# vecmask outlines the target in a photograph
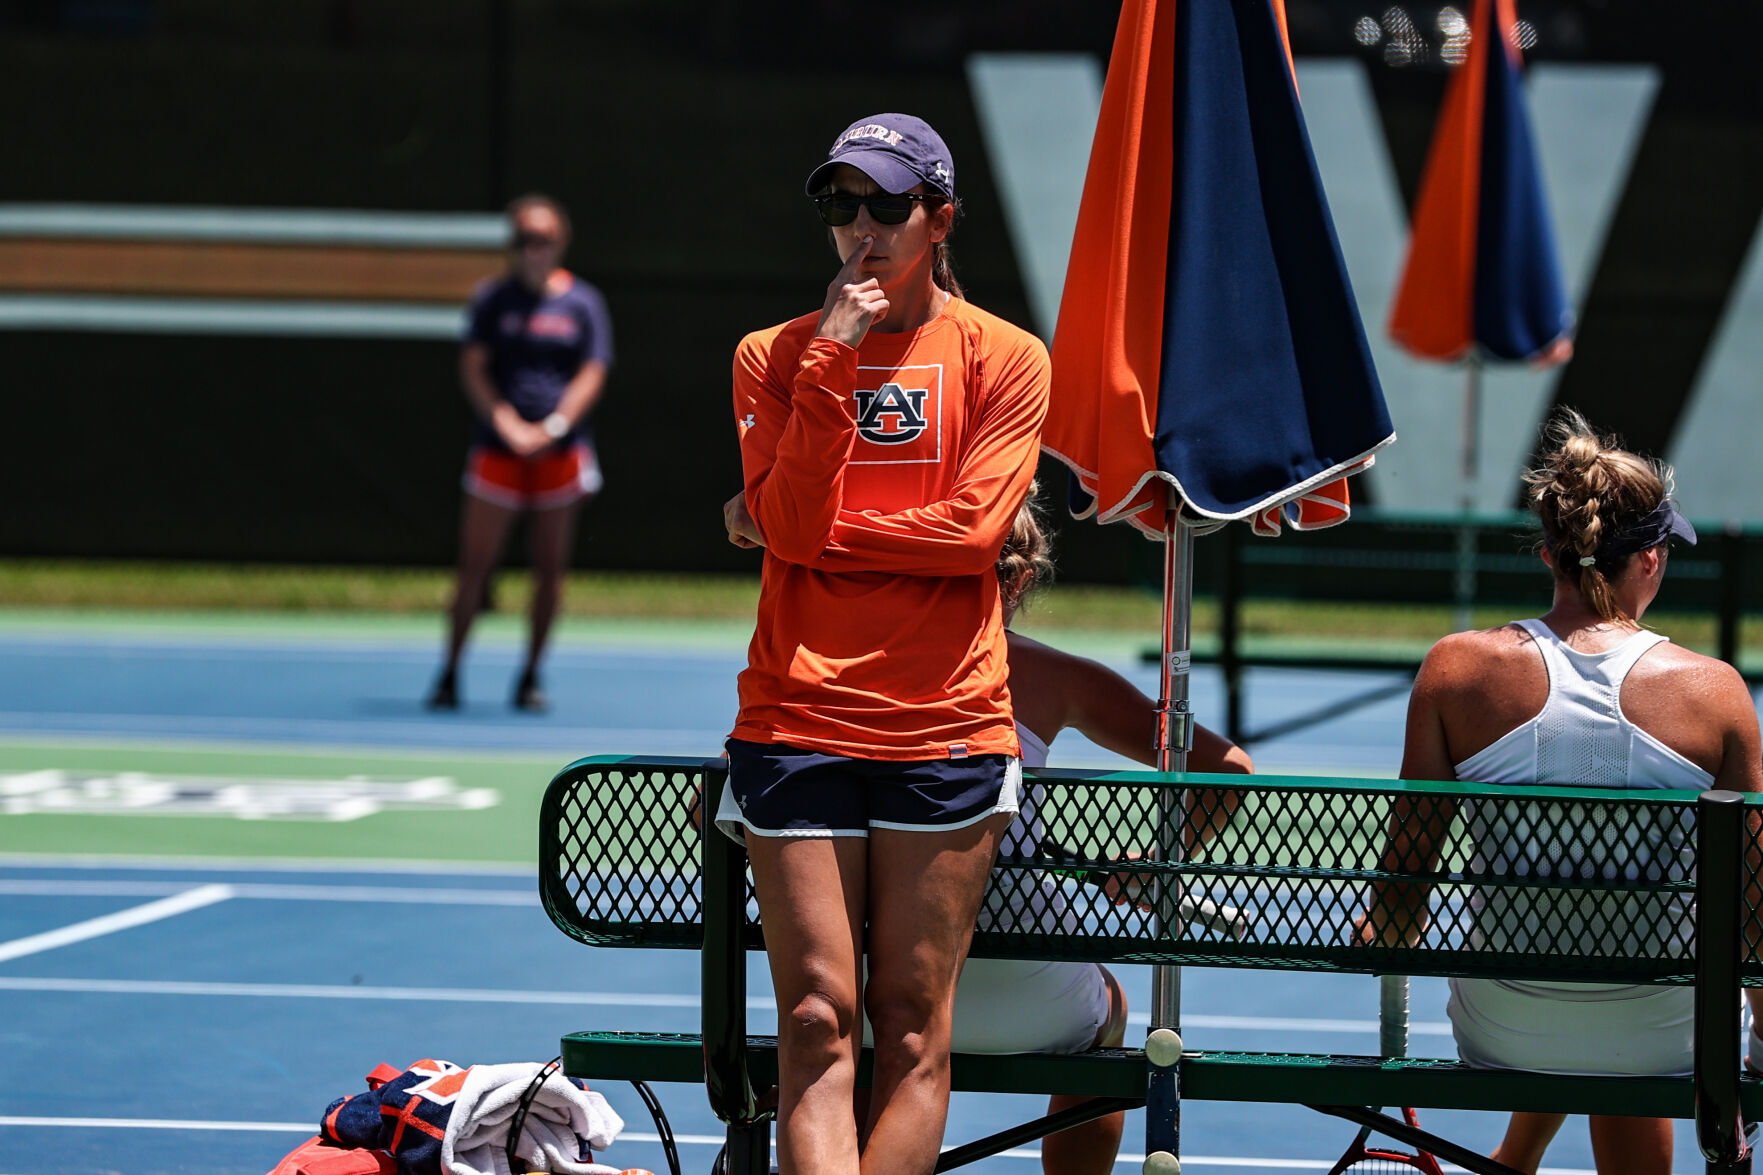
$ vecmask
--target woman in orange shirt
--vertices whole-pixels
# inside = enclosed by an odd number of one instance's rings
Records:
[[[806,182],[842,263],[819,311],[746,337],[734,358],[734,409],[741,440],[745,501],[765,556],[755,636],[739,683],[740,713],[728,744],[731,773],[717,825],[746,842],[763,913],[780,1019],[778,1146],[783,1175],[864,1170],[867,1175],[923,1175],[934,1167],[946,1119],[951,1005],[993,856],[1018,803],[1019,749],[1009,698],[1005,639],[994,563],[1034,474],[1050,373],[1045,347],[1031,335],[965,302],[949,270],[946,242],[957,211],[952,159],[937,132],[913,116],[883,113],[851,124]],[[867,1122],[856,1122],[852,1100],[863,1010],[875,1032],[875,1067]]]

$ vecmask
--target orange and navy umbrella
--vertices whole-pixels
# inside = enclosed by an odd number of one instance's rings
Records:
[[[1189,514],[1218,522],[1250,520],[1263,532],[1330,525],[1347,517],[1346,476],[1364,468],[1394,437],[1305,130],[1285,32],[1283,0],[1127,0],[1122,10],[1092,150],[1053,347],[1053,393],[1042,445],[1074,471],[1076,512],[1164,534],[1171,485]]]
[[[1573,317],[1564,292],[1534,142],[1521,86],[1514,0],[1474,0],[1468,54],[1448,85],[1416,204],[1410,250],[1388,327],[1394,341],[1419,357],[1443,361],[1477,357],[1548,364],[1570,357]]]

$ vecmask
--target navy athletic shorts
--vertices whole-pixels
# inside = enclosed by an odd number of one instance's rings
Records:
[[[767,744],[728,739],[729,777],[716,816],[717,827],[739,841],[747,831],[761,836],[866,837],[871,827],[912,831],[946,831],[965,827],[998,813],[1017,813],[1021,786],[1020,759],[1000,754],[912,761],[856,759],[777,743]]]

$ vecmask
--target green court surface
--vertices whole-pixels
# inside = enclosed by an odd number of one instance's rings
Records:
[[[498,802],[484,808],[440,811],[380,811],[350,819],[246,819],[191,815],[28,814],[0,816],[0,852],[121,856],[151,855],[260,858],[303,858],[446,861],[532,865],[536,859],[537,814],[542,790],[568,757],[495,756],[451,751],[445,755],[408,755],[376,751],[310,751],[267,750],[237,746],[178,750],[148,746],[34,745],[0,745],[0,805],[5,801],[5,777],[42,770],[98,774],[126,772],[179,779],[292,780],[332,781],[364,776],[374,779],[450,779],[459,790],[493,788]]]

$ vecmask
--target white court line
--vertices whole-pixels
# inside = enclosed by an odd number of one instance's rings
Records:
[[[140,906],[76,923],[55,930],[0,943],[0,962],[60,947],[160,920],[229,899],[233,896],[233,887],[223,884],[210,884],[187,890],[179,894]]]
[[[532,877],[537,866],[529,863],[422,860],[280,857],[215,857],[37,853],[0,851],[0,868],[173,871],[182,870],[201,871],[430,874],[447,875],[469,874]],[[404,758],[400,753],[389,757]]]
[[[568,1005],[639,1008],[699,1009],[698,995],[679,994],[352,985],[322,985],[0,976],[0,990],[134,995],[215,996],[480,1003],[523,1005]],[[1376,1034],[1379,1027],[1376,1020],[1269,1018],[1245,1016],[1191,1015],[1183,1018],[1183,1029],[1298,1031],[1321,1033]],[[1410,1032],[1417,1035],[1450,1035],[1450,1025],[1445,1022],[1418,1022],[1410,1025]],[[771,997],[760,996],[747,999],[747,1010],[763,1012],[775,1010]]]
[[[312,985],[160,983],[136,981],[66,980],[0,980],[0,989],[110,992],[117,994],[227,995],[278,998],[405,999],[441,1002],[472,1002],[647,1007],[698,1007],[697,997],[617,993],[428,988],[376,988]],[[236,883],[228,887],[234,899],[303,900],[522,907],[538,905],[537,894],[513,891]],[[1365,1019],[1293,1018],[1194,1014],[1183,1018],[1183,1028],[1234,1031],[1287,1031],[1325,1033],[1368,1034],[1378,1032],[1378,1021]],[[0,895],[43,896],[140,896],[181,891],[177,882],[144,882],[0,880]],[[1418,1021],[1408,1027],[1413,1036],[1449,1036],[1450,1023]],[[1150,1014],[1135,1012],[1127,1017],[1130,1025],[1148,1026]],[[750,1010],[770,1010],[770,999],[749,999]]]
[[[263,883],[231,883],[231,896],[238,899],[383,903],[448,904],[474,906],[538,906],[540,902],[536,889],[530,890],[302,885]],[[188,884],[174,881],[138,881],[0,880],[0,896],[144,896],[184,892]]]
[[[0,1116],[0,1126],[81,1129],[155,1129],[199,1131],[302,1133],[316,1134],[315,1122],[303,1123],[115,1118],[79,1118],[16,1116]]]
[[[695,995],[673,995],[653,993],[608,993],[350,985],[316,985],[15,977],[0,977],[0,990],[141,995],[219,996],[408,1001],[698,1009],[701,1000]],[[774,1007],[770,999],[749,999],[748,1006],[758,1011]]]
[[[241,1122],[190,1120],[19,1117],[0,1117],[0,1126],[93,1129],[109,1128],[292,1133],[314,1133],[313,1123]],[[1329,1170],[1334,1164],[1328,1160],[1287,1159],[1222,1156],[1182,1155],[1182,1166],[1203,1166],[1297,1170]],[[725,1140],[721,1135],[676,1134],[673,1139],[680,1145],[721,1146]],[[658,1134],[628,1131],[619,1136],[618,1142],[655,1143],[660,1141]],[[993,1157],[1039,1160],[1042,1154],[1037,1149],[1012,1149]],[[1591,1170],[1544,1167],[1538,1169],[1538,1175],[1596,1175]],[[1116,1165],[1143,1166],[1144,1154],[1117,1154]],[[1443,1164],[1446,1170],[1461,1170],[1449,1164]]]

